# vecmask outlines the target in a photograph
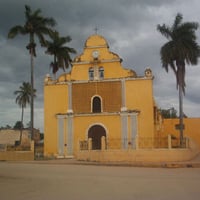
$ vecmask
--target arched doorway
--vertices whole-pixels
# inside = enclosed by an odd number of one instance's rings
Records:
[[[94,150],[101,149],[101,137],[104,136],[106,137],[106,132],[104,128],[102,126],[98,125],[95,125],[91,127],[88,132],[88,138],[91,138],[92,140],[92,149]]]

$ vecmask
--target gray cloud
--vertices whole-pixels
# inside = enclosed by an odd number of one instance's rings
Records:
[[[119,55],[123,60],[123,66],[126,68],[132,68],[139,74],[143,74],[146,67],[151,67],[155,76],[154,83],[154,93],[158,106],[163,108],[174,107],[178,110],[178,96],[174,74],[172,72],[166,73],[161,66],[159,52],[161,46],[167,41],[156,31],[156,25],[164,23],[171,24],[177,12],[182,12],[185,21],[200,21],[200,17],[199,10],[200,4],[198,0],[193,0],[189,1],[183,0],[171,0],[167,1],[157,0],[103,0],[99,1],[93,0],[50,0],[46,1],[36,0],[22,0],[18,1],[8,0],[1,0],[0,13],[1,13],[0,24],[0,92],[1,97],[0,106],[0,126],[7,124],[13,125],[19,118],[20,110],[15,103],[15,98],[13,92],[20,86],[22,82],[30,80],[30,60],[28,52],[25,47],[28,41],[28,37],[17,36],[14,40],[7,40],[7,34],[9,29],[13,26],[18,24],[23,25],[24,21],[24,4],[30,5],[33,10],[40,8],[44,16],[53,17],[57,22],[56,28],[63,36],[70,35],[73,41],[68,45],[74,48],[81,54],[85,41],[89,36],[95,32],[93,28],[98,27],[98,33],[104,36],[107,40],[111,50]],[[35,101],[35,126],[43,130],[43,79],[46,73],[49,73],[49,67],[52,57],[44,53],[45,49],[41,48],[39,44],[37,46],[37,56],[35,60],[35,87],[37,90],[37,97]],[[198,88],[200,83],[199,79],[200,71],[200,65],[193,67],[187,67],[186,82],[187,86],[184,101],[184,105],[185,113],[191,116],[199,116],[200,110],[199,103],[200,97]],[[26,112],[26,121],[29,122],[29,110],[27,107]],[[198,31],[198,37],[200,36],[200,32]]]

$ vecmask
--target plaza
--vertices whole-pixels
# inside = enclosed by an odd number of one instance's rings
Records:
[[[2,200],[55,200],[69,199],[76,200],[83,199],[94,200],[134,200],[172,200],[177,199],[186,200],[190,199],[195,200],[199,199],[200,193],[199,187],[200,183],[200,168],[145,168],[143,167],[139,168],[135,167],[86,165],[49,162],[34,162],[0,162],[0,194]]]

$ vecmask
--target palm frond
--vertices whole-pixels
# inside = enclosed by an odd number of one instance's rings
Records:
[[[18,33],[25,35],[23,34],[27,34],[27,33],[23,26],[17,25],[18,26],[13,26],[15,27],[11,28],[8,34],[8,38],[11,39],[15,37],[16,37],[16,35],[20,34]]]
[[[72,41],[70,36],[62,37],[61,37],[57,31],[53,31],[55,32],[51,32],[50,36],[51,40],[52,41],[46,40],[45,45],[47,48],[46,53],[50,55],[54,55],[54,62],[51,63],[51,64],[53,71],[51,72],[55,73],[57,72],[59,68],[64,70],[70,67],[71,61],[70,54],[72,53],[76,53],[75,49],[65,46],[64,47],[65,43]]]
[[[26,19],[29,19],[32,12],[30,7],[31,6],[25,5],[25,15]]]
[[[170,39],[172,37],[172,33],[170,27],[169,27],[164,24],[161,26],[162,25],[157,25],[157,30],[164,36],[168,39]]]
[[[175,18],[174,23],[172,26],[172,30],[176,30],[178,28],[182,21],[183,17],[181,13],[178,13]]]
[[[29,82],[23,82],[21,86],[20,85],[19,90],[14,91],[14,95],[16,95],[16,97],[15,101],[20,107],[24,107],[25,108],[27,104],[30,104],[31,92],[31,86]],[[34,88],[34,97],[36,97],[36,91]]]
[[[31,49],[32,46],[30,45],[35,44],[34,39],[35,35],[36,36],[38,37],[41,44],[43,47],[45,44],[45,36],[50,34],[51,28],[52,27],[56,24],[55,20],[52,18],[46,18],[41,15],[41,11],[42,10],[38,9],[34,11],[31,10],[30,6],[26,5],[25,6],[25,15],[26,21],[24,25],[25,26],[19,26],[19,25],[12,28],[10,30],[8,34],[8,38],[14,38],[16,35],[21,34],[29,34],[30,38],[30,41],[28,45],[29,49],[28,47],[30,54],[32,49],[34,51],[34,55],[36,55],[35,51],[35,47]]]
[[[178,13],[175,18],[173,25],[170,27],[166,26],[165,24],[161,26],[159,24],[157,27],[158,31],[168,39],[169,41],[162,46],[160,52],[162,65],[166,70],[167,72],[169,67],[173,70],[176,76],[177,84],[177,88],[180,87],[185,95],[185,64],[188,64],[195,65],[198,63],[198,59],[200,56],[200,47],[197,42],[197,39],[195,31],[199,28],[199,24],[195,22],[186,22],[182,23],[182,18],[183,20],[182,14]]]

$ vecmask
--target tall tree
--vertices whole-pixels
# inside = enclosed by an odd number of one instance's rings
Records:
[[[21,26],[22,25],[17,25],[11,28],[8,34],[8,38],[13,38],[17,35],[20,34],[25,35],[29,35],[29,42],[27,46],[28,51],[29,49],[31,68],[31,121],[31,136],[33,140],[34,117],[34,65],[33,58],[36,57],[36,47],[35,38],[36,36],[39,40],[42,46],[44,46],[45,40],[45,35],[49,35],[51,31],[51,27],[55,26],[56,22],[53,18],[46,18],[42,16],[40,8],[34,11],[31,10],[30,6],[26,5],[25,6],[25,24]]]
[[[13,129],[20,130],[22,130],[24,127],[23,123],[21,122],[23,121],[17,121],[13,127]]]
[[[21,144],[22,136],[23,122],[24,112],[24,108],[26,108],[26,105],[29,104],[30,104],[31,96],[31,84],[28,82],[23,82],[21,86],[20,86],[18,91],[17,89],[14,93],[15,96],[16,94],[16,100],[15,100],[17,104],[21,107],[22,111],[21,116],[21,121],[20,138],[20,142]],[[33,90],[34,94],[33,92],[34,95],[33,96],[35,97],[36,90],[35,89]]]
[[[179,91],[179,114],[180,134],[180,144],[182,147],[183,143],[183,95],[185,95],[185,68],[186,64],[191,65],[197,65],[198,61],[198,57],[200,56],[200,47],[197,42],[196,32],[195,32],[198,28],[198,23],[194,22],[182,22],[182,14],[178,13],[176,16],[172,26],[168,26],[164,24],[162,25],[157,25],[157,29],[161,34],[167,38],[168,42],[164,44],[161,48],[160,52],[162,65],[166,69],[167,73],[169,66],[175,74],[177,83],[177,88]]]
[[[59,68],[63,69],[64,72],[65,70],[65,69],[69,68],[70,64],[71,66],[71,60],[72,62],[70,55],[72,53],[76,53],[75,49],[65,46],[64,45],[72,40],[70,36],[64,37],[60,37],[58,32],[56,31],[55,31],[50,34],[51,41],[47,40],[46,40],[45,44],[47,48],[46,53],[54,56],[54,60],[55,61],[51,62],[50,66],[52,69],[54,76],[59,69]]]
[[[165,118],[177,118],[177,110],[176,112],[175,108],[171,107],[173,108],[167,109],[160,109],[162,117]]]

